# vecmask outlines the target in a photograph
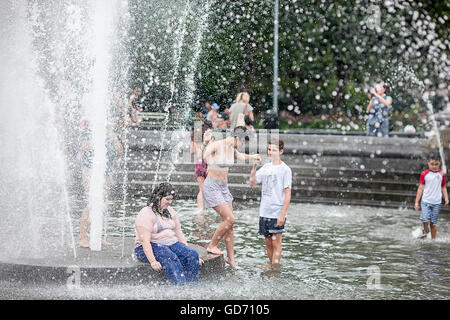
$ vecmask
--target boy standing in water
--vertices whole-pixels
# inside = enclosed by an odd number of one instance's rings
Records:
[[[445,175],[440,168],[440,164],[441,164],[439,155],[433,153],[428,158],[427,163],[429,168],[421,173],[420,179],[414,206],[415,210],[419,210],[421,206],[422,211],[420,217],[423,224],[423,237],[427,236],[430,226],[431,232],[431,238],[435,240],[437,231],[437,225],[438,216],[441,206],[443,194],[444,196],[445,205],[448,205],[449,201],[446,186],[446,180]],[[419,201],[422,196],[422,199],[419,207]]]
[[[258,183],[262,183],[262,191],[260,209],[259,234],[265,237],[266,248],[270,263],[267,267],[276,269],[280,267],[280,263],[282,248],[282,232],[284,232],[287,210],[289,206],[291,198],[292,172],[290,168],[281,160],[281,156],[284,152],[284,143],[282,140],[272,139],[269,144],[268,149],[268,156],[271,161],[256,171],[257,164],[261,161],[255,159],[250,176],[250,186],[254,186]]]

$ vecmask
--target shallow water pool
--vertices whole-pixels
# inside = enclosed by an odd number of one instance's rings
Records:
[[[236,217],[235,232],[235,254],[239,269],[228,270],[225,275],[203,279],[198,285],[182,287],[163,285],[82,286],[78,289],[70,290],[63,286],[29,287],[3,281],[0,285],[0,297],[4,299],[198,299],[202,300],[221,299],[448,299],[450,295],[450,254],[448,248],[450,241],[450,218],[445,213],[439,216],[437,241],[412,239],[411,231],[420,225],[418,211],[349,206],[333,206],[310,204],[291,204],[287,215],[286,231],[283,236],[282,270],[265,270],[261,268],[268,263],[263,238],[258,235],[258,202],[235,202],[234,209]],[[195,200],[176,200],[173,205],[181,220],[184,232],[189,242],[209,240],[220,220],[217,214],[210,208],[202,216],[198,215]],[[122,224],[125,222],[125,235],[134,236],[134,218],[147,199],[139,199],[125,211],[125,220],[119,203],[112,203],[108,224],[108,235],[122,236]],[[78,218],[74,212],[74,222]]]

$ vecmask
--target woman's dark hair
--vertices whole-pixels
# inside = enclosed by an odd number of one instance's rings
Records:
[[[154,212],[157,213],[162,216],[167,218],[171,218],[170,212],[167,210],[163,210],[161,213],[160,207],[160,203],[161,199],[170,195],[174,196],[174,198],[176,194],[175,190],[170,183],[164,182],[158,185],[153,191],[149,197],[147,202],[147,206],[151,207]]]

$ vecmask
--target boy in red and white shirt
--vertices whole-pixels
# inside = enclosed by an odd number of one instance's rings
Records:
[[[443,194],[444,196],[445,205],[448,205],[449,201],[446,186],[446,180],[444,172],[440,168],[440,158],[437,154],[432,154],[427,161],[429,169],[424,170],[421,174],[414,207],[416,211],[422,208],[420,219],[423,224],[423,235],[426,236],[429,231],[429,226],[431,230],[431,238],[435,240],[437,231],[437,225],[438,216],[441,206]],[[422,199],[419,207],[419,201],[422,196]]]

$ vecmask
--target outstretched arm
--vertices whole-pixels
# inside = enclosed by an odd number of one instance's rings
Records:
[[[238,160],[256,160],[260,161],[261,159],[261,158],[259,154],[253,154],[251,155],[247,154],[238,152],[240,151],[235,150],[235,155]]]

